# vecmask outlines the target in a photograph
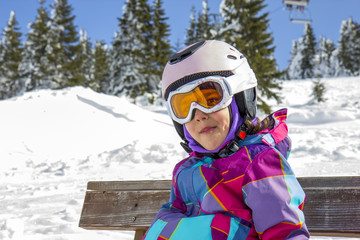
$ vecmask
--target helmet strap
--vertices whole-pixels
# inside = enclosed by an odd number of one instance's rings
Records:
[[[189,142],[185,137],[184,131],[183,127],[185,127],[181,124],[180,124],[173,120],[173,125],[174,125],[176,130],[178,134],[181,138],[183,141],[184,142],[180,142],[180,144],[187,153],[190,153],[194,151],[189,147]]]
[[[189,145],[187,141],[186,141],[182,142],[180,142],[180,144],[187,153],[190,153],[194,151],[189,147]]]
[[[248,128],[245,122],[250,119],[249,116],[246,115],[244,118],[242,123],[238,129],[236,133],[235,137],[237,140],[238,141],[244,140],[247,135]]]

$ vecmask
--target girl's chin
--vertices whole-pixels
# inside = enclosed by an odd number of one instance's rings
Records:
[[[214,142],[216,143],[208,144],[202,144],[202,145],[205,149],[209,151],[213,151],[217,149],[220,145],[222,143]]]

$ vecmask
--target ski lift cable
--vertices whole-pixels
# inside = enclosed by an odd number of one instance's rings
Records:
[[[283,9],[283,6],[281,6],[275,9],[270,11],[269,14],[275,13],[276,12],[281,9]]]
[[[283,5],[281,4],[280,6],[272,10],[269,10],[268,14],[269,16],[273,14],[281,9],[283,9]],[[271,26],[270,24],[268,27],[268,30],[272,31]]]

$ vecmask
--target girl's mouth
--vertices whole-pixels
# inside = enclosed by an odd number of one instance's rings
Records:
[[[200,132],[200,134],[209,134],[217,127],[204,127]]]

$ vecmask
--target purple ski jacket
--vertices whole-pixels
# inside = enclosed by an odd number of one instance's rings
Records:
[[[144,238],[146,240],[186,240],[265,239],[309,239],[309,234],[304,221],[303,207],[305,195],[292,170],[287,160],[291,146],[291,142],[287,135],[288,130],[285,122],[288,110],[284,109],[270,115],[275,121],[274,129],[268,129],[259,134],[248,136],[238,144],[242,147],[237,152],[225,158],[215,159],[197,154],[193,154],[176,165],[173,174],[173,181],[170,201],[161,208]]]

